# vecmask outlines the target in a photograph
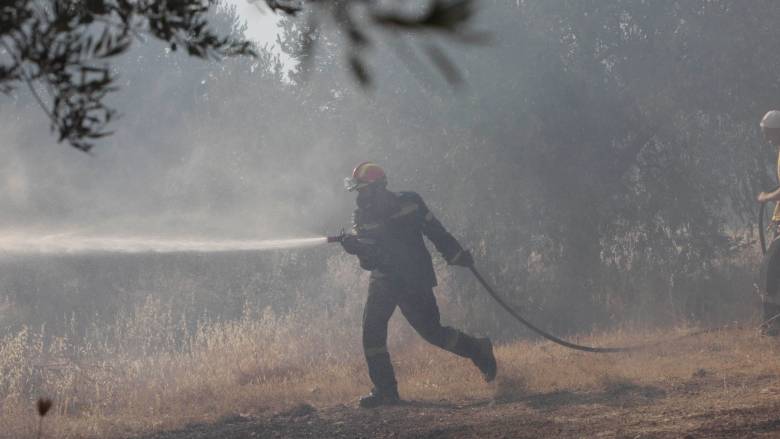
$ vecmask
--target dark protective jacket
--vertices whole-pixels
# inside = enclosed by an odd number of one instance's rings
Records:
[[[461,246],[428,209],[420,196],[414,192],[395,192],[395,205],[384,213],[359,208],[354,211],[352,233],[356,235],[364,245],[362,250],[357,252],[362,268],[372,271],[372,278],[382,278],[387,277],[405,281],[409,286],[430,288],[437,284],[430,253],[428,251],[423,240],[424,234],[449,263],[463,250]]]

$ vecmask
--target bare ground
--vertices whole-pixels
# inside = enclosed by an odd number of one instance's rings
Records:
[[[776,342],[759,340],[743,332],[738,332],[700,341],[703,348],[695,353],[696,342],[687,342],[686,347],[638,357],[634,361],[652,363],[664,362],[664,366],[653,366],[654,375],[645,379],[629,373],[621,376],[602,378],[599,386],[586,386],[581,390],[568,385],[551,391],[530,390],[521,385],[507,391],[513,381],[500,377],[488,392],[478,391],[479,398],[449,393],[447,399],[410,400],[399,406],[367,410],[358,408],[355,400],[317,406],[301,403],[281,410],[228,416],[214,423],[191,424],[177,430],[147,434],[144,439],[225,438],[509,438],[595,438],[703,438],[780,437],[780,377]],[[595,361],[586,354],[555,353],[554,358],[562,363],[577,364]],[[740,352],[740,337],[746,338],[751,348]],[[512,359],[504,352],[504,362]]]

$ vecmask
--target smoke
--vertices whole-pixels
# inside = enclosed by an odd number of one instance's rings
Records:
[[[287,74],[286,66],[269,57],[215,61],[194,60],[153,43],[139,44],[115,66],[122,82],[112,101],[122,116],[90,156],[56,143],[43,114],[21,88],[17,101],[0,100],[0,223],[6,252],[202,251],[235,248],[242,242],[253,248],[274,248],[267,240],[327,235],[348,225],[354,195],[343,192],[341,181],[356,163],[372,159],[387,169],[390,189],[420,192],[430,209],[490,274],[500,274],[497,287],[515,286],[514,298],[556,328],[583,329],[597,321],[611,323],[630,315],[649,316],[646,304],[675,311],[668,319],[699,314],[711,295],[731,296],[751,284],[730,273],[717,273],[736,246],[722,232],[728,206],[738,199],[753,206],[759,160],[755,155],[755,107],[766,107],[773,94],[764,89],[776,76],[774,36],[753,31],[741,39],[702,38],[698,26],[714,17],[697,11],[695,1],[680,9],[636,1],[604,8],[564,2],[527,2],[515,5],[494,1],[482,3],[479,26],[494,33],[496,44],[473,48],[443,44],[465,79],[465,87],[451,90],[424,58],[378,44],[367,59],[376,84],[370,91],[359,90],[348,74],[338,35],[320,34],[314,58],[294,65],[310,69],[307,75]],[[323,283],[311,273],[327,269],[321,259],[338,253],[324,247],[318,257],[280,253],[260,275],[254,262],[228,286],[208,289],[306,291],[304,281],[321,290]],[[750,69],[699,63],[714,46],[721,53],[751,56]],[[459,278],[447,290],[471,303],[474,286]],[[612,53],[644,47],[648,56],[599,58],[610,44]],[[644,30],[626,39],[621,20]],[[627,13],[651,8],[659,21],[642,21],[645,12]],[[160,266],[162,280],[181,266]],[[34,290],[19,280],[18,298]],[[766,15],[768,6],[752,12],[757,21]],[[471,315],[486,311],[484,304],[475,303]],[[733,44],[750,41],[748,52]],[[663,45],[645,37],[662,35]],[[288,276],[278,274],[282,265],[290,269]],[[98,271],[85,263],[83,273]],[[486,319],[500,327],[502,318]]]
[[[34,228],[47,236],[76,230],[87,236],[151,236],[184,235],[207,240],[221,239],[254,240],[293,236],[320,236],[348,226],[354,196],[343,191],[342,181],[355,164],[367,160],[379,161],[389,172],[391,190],[411,189],[422,192],[432,188],[440,153],[452,146],[436,134],[455,130],[445,114],[433,116],[443,105],[425,106],[447,87],[434,81],[436,91],[432,92],[402,66],[376,79],[382,88],[369,95],[358,89],[336,53],[324,53],[316,62],[316,73],[306,81],[291,83],[274,59],[205,61],[170,52],[153,41],[135,44],[131,52],[117,60],[120,89],[110,97],[121,116],[112,126],[115,134],[100,141],[90,156],[56,142],[43,113],[21,87],[16,102],[1,101],[0,111],[5,116],[0,124],[0,206],[0,229]],[[396,57],[383,53],[393,65],[398,65]],[[400,120],[403,111],[411,116]]]
[[[137,46],[118,66],[123,86],[113,99],[122,116],[115,124],[115,134],[101,142],[90,156],[56,142],[41,111],[21,89],[18,101],[0,103],[0,113],[15,115],[0,122],[0,206],[0,229],[32,226],[48,235],[74,229],[102,236],[186,234],[208,239],[249,239],[321,235],[345,226],[349,219],[351,196],[343,192],[342,180],[353,164],[339,150],[351,145],[307,139],[310,134],[287,137],[297,122],[286,117],[293,112],[289,98],[276,107],[258,100],[261,90],[285,86],[269,73],[252,73],[249,61],[225,60],[225,73],[221,64],[166,54],[161,46],[151,43]],[[241,70],[242,80],[229,85],[231,69]]]

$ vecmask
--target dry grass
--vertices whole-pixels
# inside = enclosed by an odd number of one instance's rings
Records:
[[[65,337],[47,337],[44,331],[25,328],[0,340],[0,437],[34,437],[37,426],[35,399],[42,394],[54,398],[55,406],[44,428],[46,437],[107,437],[175,427],[196,421],[210,421],[238,413],[260,413],[279,410],[304,402],[318,407],[351,403],[369,387],[360,350],[358,317],[324,317],[319,309],[301,310],[292,317],[279,317],[268,311],[246,314],[240,321],[204,324],[192,333],[178,327],[169,310],[151,300],[128,316],[118,319],[110,338],[106,332],[94,332],[77,343]],[[630,354],[595,355],[567,350],[545,342],[518,342],[497,346],[500,373],[495,385],[485,385],[470,362],[422,343],[397,316],[392,323],[391,347],[404,399],[465,401],[476,399],[508,400],[558,392],[581,392],[620,393],[622,389],[649,386],[671,389],[696,377],[723,380],[724,390],[739,388],[743,376],[780,375],[780,351],[774,340],[759,337],[754,331],[733,329],[674,341],[669,344]],[[627,330],[583,337],[580,342],[597,345],[624,345],[677,337],[689,331],[688,327],[652,332]],[[178,340],[169,335],[177,330],[181,335]]]

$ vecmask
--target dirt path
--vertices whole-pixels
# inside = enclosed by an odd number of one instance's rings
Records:
[[[539,438],[544,437],[567,438],[703,438],[780,437],[780,376],[731,377],[728,381],[702,370],[687,380],[675,380],[656,386],[640,386],[619,382],[600,392],[560,392],[541,394],[520,395],[503,400],[445,401],[408,402],[398,407],[368,410],[343,405],[316,409],[304,404],[284,412],[255,417],[234,416],[213,424],[192,425],[182,430],[154,434],[143,439],[221,438],[227,439],[250,438]]]

